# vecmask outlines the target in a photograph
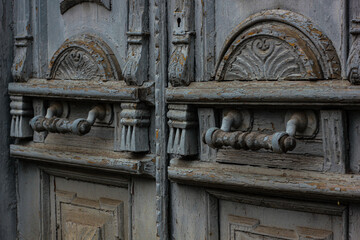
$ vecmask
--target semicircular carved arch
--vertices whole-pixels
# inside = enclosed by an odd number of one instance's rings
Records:
[[[341,79],[341,67],[339,59],[335,49],[331,41],[306,18],[299,14],[284,10],[270,10],[253,15],[248,18],[239,25],[231,34],[221,52],[220,59],[218,62],[215,79],[220,81],[223,80],[294,80],[337,79]]]
[[[101,40],[91,35],[83,34],[84,35],[75,36],[69,39],[67,39],[55,53],[52,58],[49,65],[48,79],[69,80],[85,80],[106,81],[121,80],[122,78],[120,66],[115,56],[109,46]]]

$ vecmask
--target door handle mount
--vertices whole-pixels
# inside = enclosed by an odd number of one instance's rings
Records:
[[[87,118],[80,118],[73,121],[66,119],[69,111],[68,105],[64,103],[55,102],[50,104],[45,116],[36,116],[30,120],[30,125],[33,130],[39,132],[47,131],[53,133],[69,133],[79,135],[81,136],[89,133],[96,120],[103,120],[108,116],[107,112],[110,109],[103,105],[97,105],[92,108],[89,112]]]
[[[315,113],[312,111],[292,111],[287,113],[285,118],[286,124],[286,130],[272,134],[263,134],[258,132],[240,131],[231,131],[231,127],[235,127],[242,122],[241,114],[237,111],[229,111],[223,118],[221,129],[215,127],[207,130],[203,136],[203,142],[212,148],[218,149],[224,147],[231,147],[235,149],[254,150],[267,149],[279,153],[285,153],[294,150],[296,146],[296,138],[309,138],[315,135],[317,130],[317,119]]]

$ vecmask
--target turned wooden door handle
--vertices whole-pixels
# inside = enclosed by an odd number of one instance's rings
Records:
[[[39,132],[47,131],[53,133],[69,133],[79,135],[84,135],[90,132],[92,126],[97,119],[101,120],[105,118],[106,112],[106,108],[101,105],[97,105],[89,111],[87,119],[81,118],[71,121],[65,118],[57,117],[63,112],[63,108],[61,103],[54,103],[48,108],[46,116],[36,116],[30,120],[30,125],[33,130]]]

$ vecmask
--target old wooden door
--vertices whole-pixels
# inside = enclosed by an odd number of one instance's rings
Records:
[[[357,0],[227,0],[15,0],[15,57],[13,71],[14,82],[9,85],[12,121],[10,135],[17,140],[10,147],[12,157],[17,161],[18,239],[173,239],[182,240],[297,239],[360,240],[360,153],[357,143],[360,139],[360,113],[359,61],[360,5]]]

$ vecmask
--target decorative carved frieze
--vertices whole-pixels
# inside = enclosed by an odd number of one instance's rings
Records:
[[[311,21],[303,16],[296,13],[284,10],[270,10],[253,15],[242,22],[233,32],[226,41],[220,56],[215,76],[216,80],[277,80],[330,79],[340,79],[341,75],[341,71],[340,62],[332,43]]]
[[[29,122],[33,115],[33,112],[32,103],[30,99],[26,97],[20,96],[10,96],[11,101],[10,105],[11,109],[10,113],[12,116],[10,135],[12,137],[21,138],[25,138],[32,137],[33,135],[33,131],[30,126]]]
[[[198,153],[198,131],[197,114],[196,109],[189,105],[168,105],[169,110],[167,116],[169,119],[168,123],[170,130],[167,151],[168,153],[175,154],[183,156],[187,156],[194,155]]]
[[[148,0],[129,0],[129,21],[128,42],[129,46],[126,64],[123,71],[123,75],[127,84],[130,85],[141,85],[147,80],[148,76],[148,34]]]
[[[65,41],[59,49],[55,53],[50,61],[48,79],[73,80],[99,80],[103,81],[120,80],[122,77],[120,67],[112,51],[106,43],[96,38],[96,37],[84,34],[85,35],[75,36]]]
[[[169,68],[169,81],[173,87],[180,86],[189,85],[194,79],[194,30],[193,32],[194,24],[194,0],[172,0],[175,7],[174,11],[173,20],[173,29],[172,48],[170,57]]]
[[[60,8],[61,14],[63,14],[71,8],[81,3],[87,3],[85,2],[94,3],[104,7],[105,8],[110,11],[111,9],[111,0],[63,0],[60,4]]]
[[[121,110],[118,106],[115,110],[115,133],[114,150],[117,151],[141,152],[145,152],[149,151],[149,145],[148,128],[150,124],[150,112],[148,108],[145,104],[139,103],[121,103]]]
[[[360,32],[360,19],[354,19],[353,18],[351,27],[350,32],[353,36],[353,41],[351,46],[347,64],[347,76],[349,80],[352,84],[360,84],[360,36],[359,38]]]

